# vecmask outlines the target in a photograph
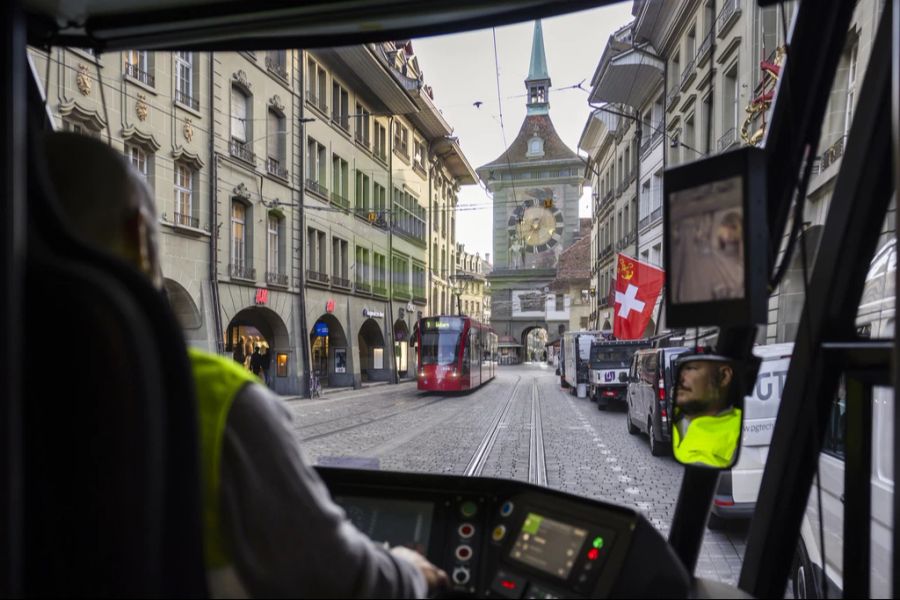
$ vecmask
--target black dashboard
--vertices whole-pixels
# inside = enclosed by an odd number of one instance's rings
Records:
[[[687,597],[691,584],[690,577],[664,539],[637,511],[515,481],[484,478],[371,471],[319,467],[319,471],[335,499],[357,527],[375,540],[417,549],[448,573],[452,582],[444,597],[539,598],[640,597]]]

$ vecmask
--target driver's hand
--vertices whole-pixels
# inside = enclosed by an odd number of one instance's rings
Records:
[[[449,581],[446,572],[431,563],[423,556],[415,551],[403,546],[397,546],[390,549],[393,555],[407,561],[415,566],[424,575],[428,588],[429,592],[446,587]]]

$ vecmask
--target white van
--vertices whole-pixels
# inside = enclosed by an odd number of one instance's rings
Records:
[[[824,562],[828,597],[842,597],[843,582],[844,500],[845,444],[844,416],[846,409],[846,398],[843,389],[834,400],[819,465],[821,479],[822,523],[824,538],[824,561],[819,532],[820,513],[815,481],[811,490],[798,544],[791,569],[791,588],[795,598],[824,598],[821,579]],[[894,430],[894,405],[893,388],[875,387],[872,394],[873,400],[870,548],[870,597],[878,598],[891,596],[894,473],[893,456]],[[857,319],[858,332],[861,336],[886,339],[893,339],[895,329],[895,304],[896,240],[890,235],[874,255],[867,277]]]
[[[754,512],[774,426],[787,375],[793,343],[781,343],[755,347],[752,352],[762,360],[752,395],[745,398],[743,428],[738,462],[731,469],[720,474],[719,484],[712,505],[708,522],[709,529],[720,529],[728,519],[750,519]]]

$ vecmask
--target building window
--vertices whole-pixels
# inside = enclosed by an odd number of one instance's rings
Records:
[[[349,95],[346,89],[337,82],[333,82],[332,104],[332,121],[339,125],[343,129],[349,132]]]
[[[392,260],[392,269],[394,292],[399,293],[405,296],[409,295],[410,280],[409,269],[409,262],[407,258],[395,255]]]
[[[309,137],[307,145],[307,188],[323,196],[327,197],[328,191],[324,184],[326,181],[326,147]]]
[[[397,232],[424,243],[426,242],[426,209],[420,206],[417,199],[407,192],[395,187],[393,191],[393,201],[392,228]]]
[[[195,95],[194,72],[194,52],[189,52],[179,51],[175,53],[176,90],[175,95],[175,101],[194,110],[199,110],[199,102]]]
[[[409,135],[408,129],[400,123],[395,121],[394,124],[393,142],[395,151],[407,158],[409,157],[408,137]]]
[[[373,183],[373,209],[379,216],[383,216],[386,209],[386,188],[378,183]]]
[[[143,148],[132,144],[125,144],[125,153],[133,167],[142,175],[145,181],[149,181],[149,173],[150,162],[148,154]]]
[[[250,260],[247,228],[246,223],[250,222],[247,206],[239,200],[232,200],[231,227],[231,276],[247,279],[255,279],[255,274],[250,267]]]
[[[565,310],[565,296],[562,294],[555,294],[555,311],[560,312]]]
[[[387,156],[386,149],[387,145],[386,136],[386,128],[380,124],[376,124],[375,129],[375,141],[374,152],[376,156],[385,161]]]
[[[723,113],[722,130],[727,136],[731,131],[732,137],[737,128],[737,121],[739,114],[738,104],[739,100],[738,67],[736,63],[731,69],[727,71],[724,78],[723,93]],[[720,151],[729,146],[725,145]]]
[[[287,53],[283,50],[273,50],[266,53],[265,63],[268,70],[283,80],[288,80],[287,59]]]
[[[349,246],[347,241],[334,236],[332,239],[332,282],[342,287],[350,288],[349,273]]]
[[[358,216],[367,217],[370,207],[370,178],[358,169],[356,175],[355,198],[357,212]]]
[[[424,144],[418,140],[414,140],[413,167],[419,169],[424,175],[425,169],[425,157],[424,159],[425,151]]]
[[[326,272],[327,266],[326,233],[312,228],[308,228],[307,235],[307,260],[308,278],[312,281],[316,281],[322,283],[327,283],[328,279]]]
[[[357,245],[356,250],[355,277],[355,282],[357,290],[370,291],[369,284],[370,275],[369,272],[369,249]]]
[[[285,141],[287,137],[286,124],[286,120],[284,116],[273,110],[269,110],[267,118],[267,158],[266,167],[269,174],[285,179],[288,175],[286,167],[286,145]]]
[[[327,112],[327,75],[326,71],[310,58],[307,64],[307,98],[309,102],[323,112]]]
[[[373,274],[374,276],[374,287],[373,291],[382,295],[386,295],[386,256],[374,252],[373,258],[374,266]]]
[[[284,260],[283,253],[281,249],[283,238],[282,234],[283,220],[277,214],[269,214],[267,221],[267,265],[268,271],[267,282],[286,285],[287,281],[278,277],[280,275],[284,275],[285,271],[283,262]]]
[[[349,208],[349,194],[348,190],[349,182],[349,163],[334,153],[332,161],[333,163],[332,179],[333,183],[331,198],[332,202],[337,204],[344,208]]]
[[[371,115],[368,110],[358,103],[355,104],[355,140],[368,149],[370,145],[370,133]]]
[[[195,207],[193,202],[194,172],[189,166],[176,162],[174,167],[175,173],[174,189],[175,195],[175,219],[177,224],[183,226],[198,228],[199,224],[198,220],[194,216]]]
[[[415,262],[412,266],[413,284],[413,296],[419,299],[426,299],[426,271],[424,266]]]
[[[853,44],[849,54],[849,63],[844,118],[843,135],[847,137],[852,121],[854,104],[857,88],[857,69],[858,47],[858,41]]]
[[[147,51],[135,50],[125,51],[125,75],[133,79],[151,87],[155,86],[155,79],[152,72],[152,55]]]

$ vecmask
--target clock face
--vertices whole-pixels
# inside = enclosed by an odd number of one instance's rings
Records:
[[[514,210],[508,222],[508,229],[511,243],[537,253],[545,251],[561,243],[563,227],[563,215],[556,207],[546,207],[543,199],[529,198]],[[546,200],[552,200],[552,196],[548,196]]]

